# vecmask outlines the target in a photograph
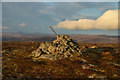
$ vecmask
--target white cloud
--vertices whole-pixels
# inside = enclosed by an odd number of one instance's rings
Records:
[[[4,30],[8,30],[10,28],[6,26],[3,26],[2,29]]]
[[[111,30],[118,29],[118,10],[109,10],[107,11],[101,16],[97,19],[96,20],[90,19],[80,19],[77,21],[64,21],[59,23],[54,27],[57,28],[72,29],[74,30],[87,29],[98,29],[107,30]]]
[[[26,25],[26,23],[22,22],[24,23],[19,24],[20,27],[25,27]]]
[[[96,28],[101,29],[118,29],[118,10],[110,10],[105,13],[103,14],[105,15],[103,15],[96,20]]]

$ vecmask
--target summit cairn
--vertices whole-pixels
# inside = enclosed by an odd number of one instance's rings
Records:
[[[42,42],[38,48],[38,49],[34,51],[30,54],[30,58],[31,56],[33,60],[39,59],[42,58],[54,60],[59,59],[68,58],[81,55],[82,54],[80,48],[79,50],[79,46],[76,42],[75,43],[69,35],[59,35],[61,36],[57,35],[57,34],[52,28],[51,26],[50,29],[54,32],[57,37],[57,39],[52,42]]]

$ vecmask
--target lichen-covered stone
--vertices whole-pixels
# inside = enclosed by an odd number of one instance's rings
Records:
[[[54,59],[54,56],[51,54],[49,54],[45,55],[47,54],[42,54],[39,58],[49,59],[53,60],[51,59]]]
[[[55,59],[70,58],[72,56],[81,55],[82,54],[80,48],[79,50],[79,45],[73,41],[71,37],[68,35],[60,35],[60,37],[56,37],[58,38],[52,42],[42,42],[37,50],[33,51],[31,56],[34,57],[44,58],[49,59]]]
[[[34,50],[30,56],[35,57],[39,57],[42,53],[42,51],[40,50],[36,50],[35,52]]]

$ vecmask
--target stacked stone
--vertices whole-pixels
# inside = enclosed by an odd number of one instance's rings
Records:
[[[59,37],[55,40],[52,42],[42,42],[37,50],[33,51],[31,55],[29,56],[32,56],[34,58],[39,58],[54,59],[60,59],[68,57],[71,57],[76,55],[80,55],[81,53],[80,48],[79,50],[79,45],[73,41],[71,37],[68,35],[60,35],[60,37]]]

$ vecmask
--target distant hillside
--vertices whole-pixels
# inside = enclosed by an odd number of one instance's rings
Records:
[[[72,35],[71,37],[79,42],[90,43],[118,43],[118,36],[111,36],[97,35]]]
[[[2,34],[2,41],[52,41],[57,37],[55,35],[51,34],[47,35],[41,34],[37,35],[39,34],[27,34],[23,33],[25,34],[21,33],[23,34]],[[70,34],[70,35],[73,39],[74,40],[78,42],[89,43],[118,43],[118,36],[103,35],[86,35],[74,34]]]
[[[20,36],[17,35],[14,35],[10,36],[12,35],[8,36],[3,35],[2,37],[2,41],[52,41],[57,37],[51,36],[26,36],[20,35],[22,36],[18,35]]]

